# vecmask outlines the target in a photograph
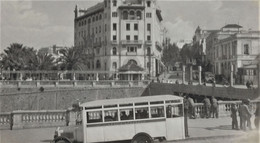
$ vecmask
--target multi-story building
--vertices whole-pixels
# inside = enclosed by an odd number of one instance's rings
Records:
[[[162,19],[161,12],[157,5],[156,0],[104,0],[103,2],[96,4],[96,5],[85,10],[75,8],[74,33],[74,42],[75,46],[84,48],[86,53],[89,55],[88,66],[88,70],[103,71],[120,71],[120,68],[126,69],[127,66],[131,67],[130,65],[134,64],[134,67],[140,67],[138,69],[143,69],[144,72],[152,76],[155,76],[159,74],[161,69],[161,60],[163,35]]]
[[[257,56],[260,52],[260,32],[258,31],[240,31],[240,32],[233,34],[226,38],[222,39],[219,40],[214,43],[214,57],[215,61],[214,64],[215,70],[215,74],[220,74],[224,75],[229,78],[230,76],[231,66],[233,66],[233,70],[235,74],[236,75],[237,75],[238,69],[242,69],[255,64],[254,61]],[[256,72],[251,73],[256,75]],[[245,81],[240,81],[240,83]]]

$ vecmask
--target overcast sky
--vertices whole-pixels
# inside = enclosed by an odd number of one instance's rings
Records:
[[[1,1],[1,19],[0,17],[1,25],[1,51],[9,45],[14,42],[22,43],[27,46],[36,48],[36,49],[53,45],[69,46],[73,46],[73,36],[74,31],[73,27],[74,15],[73,11],[76,4],[81,8],[87,8],[97,3],[97,0],[77,1],[64,1],[58,0],[54,1],[38,1]],[[173,42],[178,41],[183,39],[187,40],[191,40],[195,30],[198,25],[203,29],[219,29],[226,24],[231,23],[239,24],[238,23],[246,29],[259,30],[259,5],[258,1],[205,1],[181,1],[159,0],[158,3],[162,11],[163,21],[165,26],[168,30],[168,34]]]

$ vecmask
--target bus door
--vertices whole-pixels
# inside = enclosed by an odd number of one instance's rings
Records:
[[[181,104],[177,104],[173,105],[167,105],[166,108],[167,117],[166,120],[166,127],[167,135],[166,139],[169,140],[176,140],[183,139],[185,138],[184,125],[183,109],[183,105]]]

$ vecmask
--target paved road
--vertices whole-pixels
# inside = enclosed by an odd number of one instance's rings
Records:
[[[174,141],[178,143],[259,143],[259,139],[260,135],[259,132],[255,129],[251,131],[246,132],[238,130],[231,130],[231,118],[225,117],[227,118],[212,119],[214,118],[206,119],[193,119],[189,120],[189,133],[190,137],[185,140],[178,141]],[[35,129],[13,130],[0,130],[0,143],[46,143],[50,142],[53,137],[54,132],[55,128],[43,128],[39,129]],[[174,143],[171,140],[166,143]],[[252,120],[253,122],[253,117]]]

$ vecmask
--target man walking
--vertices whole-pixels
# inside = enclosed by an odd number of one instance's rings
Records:
[[[191,119],[195,119],[196,117],[195,110],[195,106],[194,101],[189,95],[188,99],[189,107],[189,118]]]

